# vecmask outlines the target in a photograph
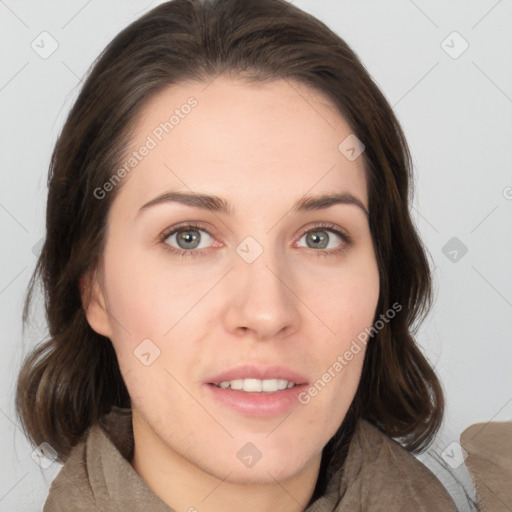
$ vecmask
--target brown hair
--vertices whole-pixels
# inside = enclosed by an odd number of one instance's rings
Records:
[[[415,343],[413,330],[431,305],[431,278],[425,251],[408,213],[411,190],[411,159],[404,135],[390,106],[353,51],[323,23],[284,0],[174,0],[157,6],[119,33],[96,60],[70,112],[53,151],[49,173],[45,241],[27,291],[23,316],[25,326],[36,278],[43,280],[49,338],[26,357],[18,379],[16,406],[26,432],[35,443],[49,442],[62,462],[91,425],[114,406],[131,407],[111,342],[91,329],[86,319],[80,295],[80,278],[97,264],[103,248],[108,210],[120,186],[99,201],[93,191],[106,182],[122,160],[139,113],[149,99],[164,88],[187,80],[210,81],[224,72],[249,82],[282,79],[296,81],[326,94],[365,147],[364,157],[369,195],[369,220],[380,276],[380,293],[375,320],[397,302],[403,309],[368,342],[360,385],[345,420],[324,451],[330,456],[341,453],[343,442],[358,418],[366,418],[390,437],[399,438],[408,451],[424,451],[441,425],[444,406],[442,389],[433,369]]]

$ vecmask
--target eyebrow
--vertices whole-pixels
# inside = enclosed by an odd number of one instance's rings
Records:
[[[218,213],[229,215],[233,214],[234,208],[227,200],[218,196],[194,192],[170,191],[156,197],[143,205],[138,211],[135,218],[148,209],[157,205],[174,202],[201,209]],[[354,205],[359,207],[368,217],[369,213],[362,201],[350,193],[344,192],[340,193],[326,194],[314,196],[304,196],[297,200],[292,207],[291,212],[296,213],[317,210],[322,210],[338,204]]]

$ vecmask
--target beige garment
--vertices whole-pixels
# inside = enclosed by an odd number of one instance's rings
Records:
[[[305,512],[438,512],[456,512],[455,504],[441,483],[420,461],[367,421],[361,419],[356,427],[345,463],[342,478],[336,472],[328,483],[326,492],[307,507]],[[172,508],[165,504],[149,487],[133,468],[130,463],[133,450],[133,436],[130,411],[115,408],[103,418],[101,423],[91,427],[85,440],[74,447],[60,472],[52,483],[44,508],[44,512],[67,512],[112,511],[133,512],[139,511],[162,512],[174,512]],[[469,439],[466,450],[471,451],[470,471],[474,462],[478,465],[479,449],[478,436]],[[512,503],[509,490],[499,497]],[[510,509],[481,508],[482,512],[493,512]],[[484,453],[495,453],[492,444],[484,447]],[[503,462],[512,475],[510,457]],[[490,483],[477,471],[483,482]]]
[[[474,482],[479,506],[481,511],[504,512],[512,512],[512,422],[489,422],[471,425],[461,435],[461,446],[468,453],[465,462]]]

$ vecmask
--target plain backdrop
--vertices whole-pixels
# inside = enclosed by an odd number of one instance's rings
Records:
[[[418,333],[419,342],[442,380],[447,402],[444,426],[437,441],[440,449],[458,441],[460,433],[472,423],[512,420],[512,56],[512,0],[453,1],[401,0],[392,1],[294,0],[294,4],[322,20],[354,49],[393,107],[409,141],[416,174],[413,212],[419,231],[432,257],[436,287],[436,305]],[[25,336],[21,332],[21,315],[24,295],[44,232],[47,172],[51,151],[87,69],[102,49],[127,24],[161,2],[115,0],[31,1],[0,0],[0,238],[1,390],[0,405],[0,510],[8,512],[41,510],[51,482],[61,466],[57,462],[43,468],[32,459],[33,446],[25,439],[13,406],[15,381],[22,357],[45,335],[44,311],[40,305]],[[45,37],[45,56],[33,48]]]

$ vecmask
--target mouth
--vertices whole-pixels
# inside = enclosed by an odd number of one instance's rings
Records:
[[[220,389],[228,389],[250,393],[270,394],[275,393],[301,385],[289,380],[280,378],[263,379],[249,378],[228,380],[217,383],[208,383]]]
[[[298,397],[306,388],[308,384],[307,378],[302,374],[285,366],[273,365],[256,365],[252,363],[245,363],[237,366],[206,379],[203,386],[208,390],[207,395],[216,405],[224,410],[230,410],[247,417],[275,417],[283,414],[298,406],[301,402]]]

